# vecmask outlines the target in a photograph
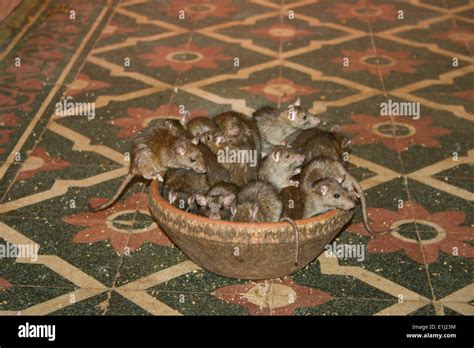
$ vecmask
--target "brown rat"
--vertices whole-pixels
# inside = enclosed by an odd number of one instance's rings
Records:
[[[228,111],[220,114],[214,117],[213,120],[217,126],[220,134],[225,136],[228,139],[229,143],[237,147],[243,146],[252,148],[256,150],[259,158],[261,155],[261,138],[259,130],[253,119],[246,116],[244,114],[232,111]]]
[[[303,218],[303,204],[299,188],[295,186],[289,186],[284,188],[281,192],[281,197],[283,205],[282,217],[286,217],[290,218],[294,220],[298,220]]]
[[[197,205],[195,199],[195,194],[189,194],[188,192],[178,191],[169,190],[167,196],[168,202],[178,208],[187,212],[192,213],[196,213],[198,209],[197,210]]]
[[[349,139],[345,137],[342,133],[333,131],[329,132],[316,128],[309,129],[296,132],[291,136],[287,140],[291,147],[305,155],[305,163],[319,156],[323,156],[324,155],[340,161],[344,160],[344,153],[348,151],[348,147],[350,143]],[[295,140],[291,140],[290,138],[296,136]]]
[[[153,123],[147,128],[155,128],[168,129],[171,133],[172,135],[177,136],[190,137],[189,133],[188,133],[179,120],[175,119],[157,119],[153,121]]]
[[[262,181],[254,181],[243,188],[239,193],[237,197],[237,205],[232,214],[233,216],[232,221],[248,222],[276,222],[280,220],[282,209],[282,204],[280,195],[275,187],[270,183]]]
[[[308,178],[308,180],[303,182],[301,186],[300,191],[303,203],[303,218],[308,218],[325,212],[337,208],[345,210],[350,210],[354,208],[355,204],[349,194],[341,185],[341,183],[331,178],[324,178],[320,179]]]
[[[283,146],[276,146],[271,151],[262,161],[258,174],[258,180],[266,181],[272,184],[280,191],[284,188],[290,186],[298,186],[297,181],[291,180],[291,177],[300,173],[301,171],[301,167],[306,157],[291,148]]]
[[[231,179],[229,172],[223,165],[218,162],[216,156],[209,147],[202,143],[198,143],[198,148],[201,152],[203,154],[204,160],[206,164],[207,170],[206,175],[209,186],[212,186],[219,182],[224,181],[230,181]]]
[[[234,141],[232,142],[225,136],[218,133],[220,132],[209,132],[202,135],[200,139],[203,144],[207,145],[216,156],[218,163],[228,170],[230,177],[230,181],[242,187],[251,181],[257,179],[258,167],[260,160],[256,149],[248,145],[242,144],[238,144]]]
[[[320,124],[320,119],[315,115],[311,113],[306,109],[301,107],[300,98],[298,98],[295,103],[290,105],[287,109],[277,109],[269,107],[264,107],[257,110],[253,115],[261,135],[262,149],[263,154],[268,154],[273,146],[283,145],[286,139],[293,133],[298,130],[306,129],[315,127]]]
[[[368,232],[372,234],[379,234],[390,233],[392,230],[377,231],[373,231],[370,226],[368,220],[366,206],[365,195],[361,186],[355,178],[349,174],[347,170],[342,163],[330,157],[324,156],[319,156],[314,159],[304,166],[301,174],[300,175],[300,180],[301,184],[309,185],[315,182],[315,180],[325,178],[332,178],[339,182],[344,189],[347,190],[350,196],[354,201],[356,197],[359,197],[361,202],[362,215],[364,224]]]
[[[136,136],[133,142],[129,173],[124,180],[112,198],[107,202],[92,210],[97,211],[102,210],[112,205],[118,198],[134,177],[142,177],[148,180],[152,180],[156,179],[162,181],[167,170],[171,168],[183,168],[190,169],[198,173],[205,173],[207,169],[205,164],[203,155],[188,137],[180,134],[174,126],[174,122],[165,122],[146,128]]]
[[[209,132],[215,131],[217,128],[217,126],[213,120],[209,118],[204,116],[192,118],[190,119],[186,117],[186,115],[181,118],[181,124],[184,124],[187,131],[193,136],[199,136],[204,133]]]
[[[208,191],[209,187],[207,177],[207,173],[201,174],[197,173],[192,170],[179,168],[181,169],[170,169],[168,170],[164,179],[164,183],[162,193],[163,197],[167,197],[170,204],[172,204],[181,209],[194,212],[196,207],[195,202],[195,194],[203,194]]]
[[[238,190],[237,185],[229,182],[220,182],[211,187],[210,190],[205,194],[195,194],[196,201],[200,208],[199,210],[199,214],[213,219],[222,220],[230,220],[231,216],[232,207],[235,207]]]

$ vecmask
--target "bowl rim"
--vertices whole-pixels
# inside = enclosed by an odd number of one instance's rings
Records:
[[[154,202],[156,204],[160,205],[167,210],[175,214],[183,216],[185,218],[208,224],[231,227],[247,227],[267,229],[274,228],[282,228],[289,225],[289,223],[285,221],[277,222],[236,222],[225,220],[217,220],[184,211],[172,205],[164,198],[159,194],[158,189],[159,182],[153,179],[150,188],[150,197]],[[302,225],[313,224],[317,222],[321,222],[338,214],[338,209],[334,209],[325,213],[309,218],[297,220],[294,220],[297,225]]]

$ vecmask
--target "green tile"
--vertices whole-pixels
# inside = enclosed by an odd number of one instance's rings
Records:
[[[74,315],[87,316],[91,315],[95,316],[99,315],[118,316],[138,316],[151,315],[143,309],[114,291],[111,292],[106,292],[90,298],[81,301],[56,311],[51,313],[51,315],[66,316]]]
[[[355,316],[366,315],[373,315],[397,303],[395,302],[397,301],[387,300],[357,299],[345,298],[334,298],[329,302],[313,308],[297,308],[294,314],[299,315],[336,316],[346,316],[351,315]]]
[[[167,305],[183,314],[188,315],[245,315],[249,313],[241,306],[233,304],[228,304],[216,298],[210,294],[196,293],[188,293],[170,292],[149,290],[148,293]]]

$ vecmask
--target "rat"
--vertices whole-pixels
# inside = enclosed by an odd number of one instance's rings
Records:
[[[263,160],[258,171],[258,179],[260,180],[269,182],[275,186],[279,192],[284,188],[290,186],[298,186],[298,182],[290,179],[291,177],[300,173],[301,169],[300,167],[303,163],[306,157],[291,148],[283,146],[275,146],[272,150]]]
[[[281,217],[283,208],[281,197],[276,188],[270,183],[263,181],[254,181],[242,189],[237,196],[237,206],[231,206],[232,221],[243,222],[275,222],[284,221],[289,223],[292,227],[295,234],[295,265],[298,265],[299,251],[299,231],[297,226],[293,219],[289,217]]]
[[[318,179],[329,178],[335,179],[344,189],[348,191],[350,198],[353,200],[360,197],[363,222],[368,232],[374,235],[379,234],[383,234],[392,232],[392,230],[375,231],[371,229],[368,220],[364,190],[355,178],[349,174],[347,170],[342,163],[328,156],[319,156],[312,160],[304,166],[300,176],[300,182],[306,187]]]
[[[189,134],[178,119],[158,119],[153,121],[153,123],[147,128],[153,128],[166,129],[170,131],[172,135],[176,136],[180,136],[189,138]]]
[[[164,179],[164,183],[162,193],[163,197],[167,197],[170,204],[172,204],[179,208],[184,210],[195,211],[196,207],[194,203],[195,199],[195,194],[203,194],[208,191],[209,187],[207,179],[207,172],[200,174],[188,169],[181,169],[170,169],[168,170]]]
[[[325,212],[337,208],[345,210],[350,210],[354,208],[355,204],[348,192],[341,186],[341,182],[331,178],[315,178],[311,177],[302,183],[300,190],[303,203],[303,218],[308,218]]]
[[[226,137],[231,144],[240,147],[240,146],[249,147],[257,150],[258,157],[260,158],[261,154],[261,138],[259,129],[253,119],[244,115],[244,114],[232,111],[228,111],[220,114],[214,117],[213,120],[217,126],[220,134]]]
[[[231,179],[229,171],[220,163],[218,161],[216,156],[208,146],[202,143],[198,143],[198,148],[201,152],[203,154],[204,160],[206,164],[207,170],[206,175],[209,186],[213,186],[219,182],[224,181],[228,182],[232,180]]]
[[[231,142],[226,136],[222,135],[218,132],[207,132],[202,135],[200,139],[201,142],[209,147],[209,148],[216,156],[218,163],[228,170],[230,181],[241,187],[253,180],[257,179],[258,167],[260,160],[256,149],[248,145]]]
[[[183,168],[190,169],[198,173],[206,173],[207,170],[202,153],[198,150],[197,145],[184,135],[177,135],[179,131],[174,128],[174,122],[159,124],[146,128],[135,137],[133,144],[129,172],[120,186],[112,198],[107,202],[97,207],[93,208],[93,212],[105,209],[112,205],[119,197],[131,181],[136,177],[142,177],[148,180],[157,180],[162,181],[167,170],[171,168]]]
[[[181,124],[185,126],[186,130],[194,137],[199,136],[204,133],[213,131],[217,129],[217,126],[213,120],[207,117],[203,116],[193,118],[189,120],[189,112],[185,114],[180,118]]]
[[[303,218],[303,204],[299,188],[295,186],[289,186],[284,188],[281,192],[281,197],[283,205],[282,217],[286,217],[290,218],[294,220],[298,220]]]
[[[230,220],[232,207],[235,207],[238,190],[237,185],[229,182],[219,182],[210,188],[208,192],[204,195],[200,194],[196,194],[195,197],[196,201],[200,208],[199,211],[200,215],[206,216],[213,219],[222,220]]]
[[[168,202],[178,208],[187,212],[192,213],[197,213],[197,205],[195,199],[195,194],[190,194],[186,192],[169,190],[168,193]]]
[[[259,109],[252,115],[257,124],[262,140],[262,150],[263,154],[268,154],[273,146],[280,145],[284,145],[286,138],[296,131],[310,128],[318,126],[321,120],[315,115],[309,112],[309,110],[301,107],[301,102],[299,97],[294,103],[289,105],[288,109],[277,109],[267,106]]]
[[[280,195],[275,187],[270,183],[262,181],[253,181],[243,188],[239,193],[237,197],[237,206],[232,209],[232,221],[249,222],[277,222],[280,220],[282,209],[282,204]]]
[[[330,132],[315,128],[308,129],[296,132],[286,139],[289,145],[296,150],[304,154],[306,158],[305,163],[319,156],[325,155],[341,162],[344,158],[344,153],[349,151],[350,140],[341,133],[331,130]],[[290,140],[292,136],[295,140]]]

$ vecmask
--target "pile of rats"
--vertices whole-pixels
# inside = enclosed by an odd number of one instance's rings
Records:
[[[160,181],[160,193],[171,204],[185,211],[213,219],[240,222],[270,222],[287,221],[297,230],[294,220],[309,218],[333,209],[352,210],[355,206],[355,201],[360,198],[364,225],[371,234],[387,233],[391,230],[374,232],[368,222],[364,192],[361,186],[345,167],[344,156],[349,150],[350,139],[343,135],[337,126],[328,131],[319,129],[320,119],[307,109],[302,107],[299,97],[293,104],[281,109],[266,106],[259,109],[250,117],[234,111],[224,112],[212,118],[204,117],[191,118],[188,112],[179,119],[162,119],[142,131],[134,140],[129,173],[113,197],[102,205],[92,209],[96,211],[110,207],[135,178]]]

